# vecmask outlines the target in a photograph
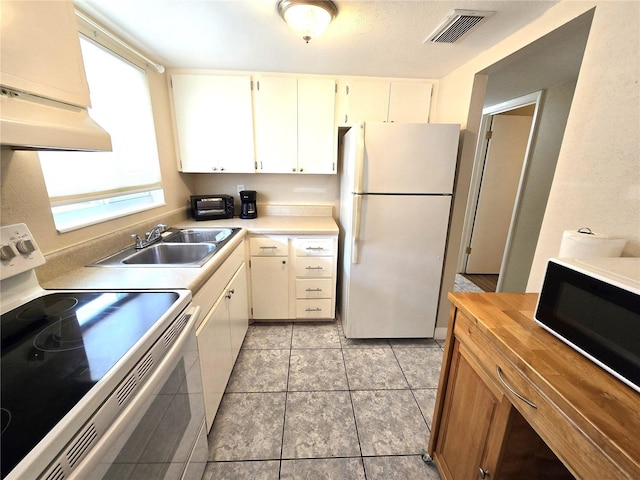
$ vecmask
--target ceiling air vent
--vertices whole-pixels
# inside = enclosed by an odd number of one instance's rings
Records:
[[[492,11],[477,11],[456,9],[427,37],[423,43],[431,42],[434,43],[455,43],[486,18],[496,13]]]

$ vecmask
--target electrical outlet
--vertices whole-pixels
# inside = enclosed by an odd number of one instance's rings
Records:
[[[239,193],[245,189],[244,185],[237,185],[237,192],[239,196],[241,194]]]

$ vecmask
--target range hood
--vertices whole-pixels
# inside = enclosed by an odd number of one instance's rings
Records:
[[[112,147],[110,135],[88,116],[88,109],[1,87],[0,92],[0,144],[18,150],[59,150],[82,151],[111,151]]]

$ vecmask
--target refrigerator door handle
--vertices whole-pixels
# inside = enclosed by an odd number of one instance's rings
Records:
[[[364,132],[365,124],[359,124],[358,132],[356,141],[355,156],[354,189],[354,193],[363,193],[364,160],[365,155]]]
[[[355,194],[357,195],[353,195],[353,209],[352,232],[352,239],[351,260],[352,264],[359,264],[359,243],[360,229],[361,217],[362,199],[362,195]]]

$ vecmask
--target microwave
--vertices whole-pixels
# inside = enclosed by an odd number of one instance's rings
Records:
[[[234,215],[234,200],[232,196],[223,194],[217,195],[195,195],[190,197],[191,203],[191,212],[194,219],[199,221],[208,220],[232,218]]]
[[[635,390],[640,392],[640,258],[616,258],[549,259],[535,312],[535,322],[574,349]]]

